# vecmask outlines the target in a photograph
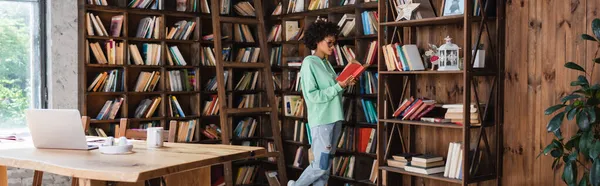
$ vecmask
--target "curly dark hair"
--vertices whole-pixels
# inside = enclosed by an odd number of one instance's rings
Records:
[[[317,48],[317,44],[328,36],[332,36],[337,38],[337,36],[339,33],[339,27],[335,24],[331,22],[322,20],[317,20],[317,21],[310,25],[308,27],[305,31],[303,40],[305,45],[311,50],[313,50]]]

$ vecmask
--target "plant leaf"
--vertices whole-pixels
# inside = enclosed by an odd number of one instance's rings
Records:
[[[591,123],[595,123],[596,121],[596,115],[595,106],[591,106],[593,107],[588,107],[587,110],[588,110],[587,113],[588,111],[589,121]]]
[[[600,142],[595,142],[590,149],[589,154],[590,158],[594,160],[595,162],[596,160],[600,154]]]
[[[553,160],[552,169],[553,169],[557,168],[559,161],[560,163],[560,158],[555,158],[554,162]]]
[[[581,37],[582,39],[587,40],[593,41],[597,41],[596,38],[587,34],[582,34]]]
[[[578,134],[572,137],[571,138],[565,145],[565,148],[570,151],[572,150],[572,148],[579,144],[579,139],[581,138],[581,134],[579,132]]]
[[[591,143],[593,140],[593,136],[591,133],[591,131],[585,131],[581,133],[583,134],[579,140],[579,151],[583,154],[589,154],[589,151],[591,147]],[[586,157],[588,156],[583,156]]]
[[[579,112],[579,113],[576,118],[576,121],[580,129],[580,130],[584,131],[588,131],[590,128],[590,120],[588,116],[587,112]]]
[[[567,161],[564,168],[563,177],[564,181],[569,185],[575,185],[576,183],[577,171],[576,166],[573,166],[574,162],[570,161],[568,163]]]
[[[584,174],[581,179],[579,183],[579,186],[586,186],[588,185],[587,181],[589,176],[587,172],[584,172]]]
[[[566,96],[562,98],[561,97],[561,102],[564,103],[570,100],[577,99],[577,98],[581,98],[582,96],[578,94],[571,94]]]
[[[589,82],[585,76],[583,75],[579,75],[578,77],[578,81],[585,83],[584,84],[589,86]]]
[[[567,113],[567,118],[568,120],[572,120],[579,111],[579,108],[574,108]]]
[[[600,160],[596,160],[595,162],[594,160],[590,170],[590,184],[594,186],[600,186]]]
[[[550,121],[547,126],[547,131],[549,132],[553,132],[559,129],[563,121],[565,113],[564,112],[560,112],[560,113],[554,116]]]
[[[595,38],[600,38],[600,19],[597,18],[592,21],[592,30],[594,34],[597,37]]]
[[[549,115],[559,109],[566,106],[567,105],[561,104],[557,105],[555,105],[550,107],[546,109],[544,113],[546,114],[544,115]]]
[[[584,72],[586,72],[584,68],[577,64],[573,62],[568,62],[563,65],[567,68],[568,68]]]
[[[555,149],[550,152],[550,153],[552,157],[556,158],[561,157],[564,153],[565,152],[560,149]]]

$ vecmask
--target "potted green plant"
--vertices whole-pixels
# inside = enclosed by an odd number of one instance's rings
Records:
[[[577,89],[559,100],[561,103],[550,107],[545,110],[545,114],[548,115],[555,113],[552,117],[547,126],[547,131],[553,133],[555,137],[550,144],[547,145],[540,154],[549,155],[554,158],[552,165],[553,169],[558,170],[562,167],[562,180],[567,184],[571,186],[576,185],[584,186],[589,185],[600,186],[600,110],[600,84],[594,82],[590,82],[588,78],[593,80],[594,70],[595,64],[600,62],[597,49],[594,55],[592,69],[586,69],[573,62],[568,62],[563,65],[567,68],[583,72],[583,75],[579,75],[576,79],[569,84]],[[593,31],[594,36],[586,34],[582,34],[582,39],[596,43],[600,49],[600,19],[594,19],[591,26]],[[564,122],[565,118],[568,120],[575,120],[578,130],[569,139],[565,139],[561,133],[560,127]],[[578,170],[583,170],[583,176],[578,181]]]

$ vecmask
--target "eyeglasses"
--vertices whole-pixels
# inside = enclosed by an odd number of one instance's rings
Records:
[[[334,41],[327,41],[327,43],[328,47],[332,47],[336,44],[338,43]]]

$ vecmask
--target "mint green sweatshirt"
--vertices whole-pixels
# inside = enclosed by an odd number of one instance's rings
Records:
[[[317,56],[311,55],[304,58],[300,71],[302,91],[307,108],[308,122],[310,127],[336,122],[344,119],[342,100],[343,88],[339,85],[335,79],[337,76],[330,63],[325,59],[321,59]]]

